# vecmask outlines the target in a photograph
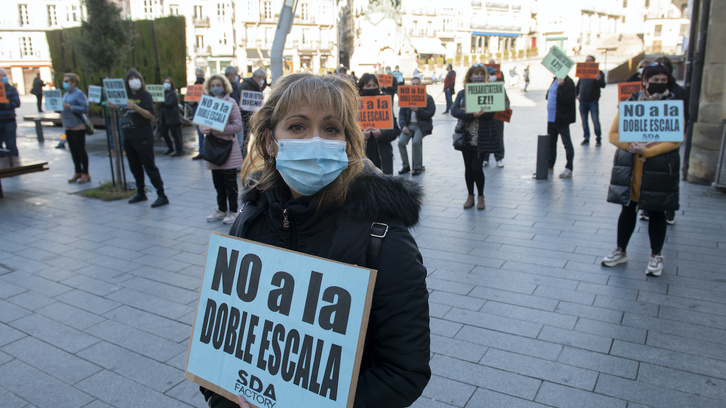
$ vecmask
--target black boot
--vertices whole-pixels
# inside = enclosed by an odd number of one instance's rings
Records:
[[[147,197],[143,189],[139,189],[141,190],[137,190],[137,193],[127,202],[131,204],[147,200]]]
[[[152,208],[154,208],[169,204],[169,201],[167,197],[164,193],[163,191],[159,191],[158,194],[158,198],[151,205]]]

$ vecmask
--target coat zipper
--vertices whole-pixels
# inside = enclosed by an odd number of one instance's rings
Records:
[[[290,234],[291,250],[297,250],[297,246],[296,233],[294,229],[294,225],[291,225],[289,218],[288,211],[285,207],[282,212],[283,218],[283,222],[282,224],[284,229],[290,229]]]
[[[286,208],[284,208],[283,211],[283,227],[287,230],[290,226],[288,215],[288,212]]]

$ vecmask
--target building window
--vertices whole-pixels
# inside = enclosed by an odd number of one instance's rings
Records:
[[[58,25],[57,10],[57,9],[56,5],[48,5],[47,7],[48,21],[48,25],[49,27],[53,27]]]
[[[662,25],[660,24],[656,24],[654,30],[654,36],[656,37],[660,37],[662,34]]]
[[[217,3],[217,20],[221,22],[225,20],[225,14],[226,16],[225,8],[225,4],[223,3]]]
[[[170,15],[179,15],[179,5],[177,4],[174,4],[170,5]]]
[[[157,15],[156,10],[158,10],[159,6],[159,0],[144,0],[143,5],[144,12],[144,16],[148,19],[152,19],[156,17]]]
[[[196,47],[199,48],[203,48],[204,46],[204,37],[201,35],[196,35]]]
[[[272,27],[266,27],[265,30],[265,41],[268,46],[271,45],[274,39],[274,34],[275,34]]]
[[[621,7],[626,8],[627,8],[628,5],[628,1],[627,0],[623,0],[623,6]]]
[[[194,8],[194,14],[193,16],[195,19],[199,19],[203,18],[203,10],[201,5],[195,5]]]
[[[682,24],[680,25],[679,36],[682,37],[686,36],[688,32],[689,26],[688,24]]]
[[[68,10],[67,17],[67,21],[70,22],[78,22],[79,20],[79,15],[78,6],[76,5],[71,5]]]
[[[305,3],[301,5],[301,19],[304,20],[308,20],[309,18],[309,5],[306,3]]]
[[[271,1],[265,1],[264,4],[264,18],[268,19],[272,18],[272,5]]]
[[[18,4],[19,10],[20,26],[25,26],[29,25],[29,19],[28,8],[27,4]]]
[[[219,44],[222,45],[227,45],[227,34],[225,33],[223,33],[219,40]]]
[[[646,8],[650,7],[650,0],[645,0],[645,2],[644,7]]]
[[[34,52],[32,44],[32,40],[31,37],[20,37],[20,53],[21,57],[29,57],[33,56]]]

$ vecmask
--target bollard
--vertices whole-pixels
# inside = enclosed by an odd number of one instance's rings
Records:
[[[538,135],[537,152],[537,157],[535,179],[540,180],[544,180],[548,179],[548,167],[550,144],[550,135]]]

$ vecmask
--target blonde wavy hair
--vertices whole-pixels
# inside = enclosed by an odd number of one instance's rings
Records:
[[[352,82],[333,75],[320,76],[307,73],[298,73],[285,76],[276,81],[269,96],[260,108],[252,116],[250,122],[251,129],[248,147],[249,151],[241,170],[241,177],[246,189],[255,188],[265,192],[285,183],[276,169],[275,161],[269,154],[266,147],[267,139],[283,117],[300,106],[311,105],[317,111],[332,112],[340,121],[344,130],[348,160],[348,167],[331,183],[323,189],[318,208],[334,203],[341,205],[344,201],[350,186],[357,175],[364,169],[366,157],[364,149],[364,138],[358,123],[359,100],[357,91]]]
[[[211,81],[215,79],[219,79],[223,84],[225,92],[225,95],[231,94],[232,90],[232,86],[228,79],[224,76],[220,74],[214,74],[207,79],[204,83],[203,88],[205,94],[214,96],[210,92],[210,85]]]

